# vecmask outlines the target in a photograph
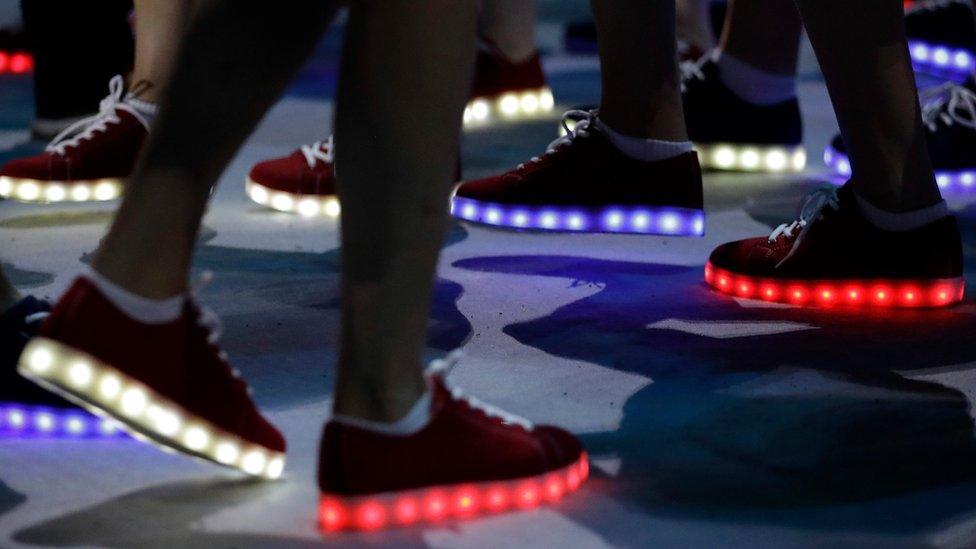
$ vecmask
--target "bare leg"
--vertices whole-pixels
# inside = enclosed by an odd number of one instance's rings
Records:
[[[343,230],[342,344],[335,398],[335,412],[377,421],[389,421],[401,418],[425,390],[421,362],[437,261],[448,216],[448,197],[454,173],[463,107],[467,99],[475,51],[476,3],[470,0],[393,0],[380,3],[363,1],[352,3],[338,98],[336,128],[336,157]]]
[[[228,161],[300,66],[330,19],[336,3],[317,0],[303,0],[280,10],[269,10],[264,2],[212,0],[200,9],[186,37],[171,84],[165,93],[162,108],[143,161],[127,184],[127,193],[93,263],[95,270],[129,291],[148,298],[161,299],[185,293],[191,253],[211,187]]]
[[[481,34],[493,43],[510,61],[517,62],[525,60],[536,52],[535,34],[536,30],[536,6],[534,0],[482,0],[479,20]]]
[[[861,196],[881,208],[893,212],[909,211],[932,205],[941,200],[927,149],[915,82],[906,41],[901,0],[796,0],[824,74],[846,147],[851,157],[854,187]],[[862,24],[870,19],[871,25]]]
[[[711,0],[676,0],[676,21],[678,38],[703,50],[709,50],[715,45],[715,41],[712,30],[710,8]]]
[[[23,298],[19,291],[14,287],[6,276],[1,265],[0,266],[0,314],[7,310]]]
[[[759,69],[776,74],[793,76],[796,72],[802,28],[802,24],[795,5],[791,0],[730,0],[719,48],[723,51]]]
[[[687,141],[676,56],[674,0],[591,0],[597,26],[602,80],[600,118],[616,131],[635,137],[674,141]]]
[[[130,85],[141,99],[154,102],[158,100],[172,70],[178,52],[180,41],[189,18],[191,4],[190,0],[134,0],[136,19],[136,40],[134,68],[130,80]]]

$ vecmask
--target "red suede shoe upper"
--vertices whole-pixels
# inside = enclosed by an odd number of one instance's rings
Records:
[[[489,49],[479,49],[476,61],[476,68],[471,97],[495,96],[511,91],[542,88],[548,84],[542,69],[538,53],[521,62],[515,63],[510,61],[494,48]]]
[[[567,143],[557,145],[554,151],[500,175],[464,183],[457,189],[456,196],[486,202],[501,204],[536,206],[666,206],[701,209],[703,205],[701,170],[696,153],[690,152],[663,161],[647,162],[636,160],[622,153],[591,123],[582,134],[578,134]]]
[[[207,340],[211,332],[199,324],[200,310],[188,301],[180,318],[166,324],[150,325],[136,321],[119,310],[88,279],[78,278],[55,306],[50,316],[39,331],[38,336],[54,340],[84,352],[140,381],[187,410],[245,439],[275,451],[285,452],[285,441],[281,434],[261,416],[251,399],[246,385],[219,355],[219,350]]]
[[[431,422],[418,432],[405,436],[389,436],[332,421],[326,424],[321,442],[319,485],[323,492],[341,495],[363,495],[443,485],[508,480],[543,474],[569,465],[580,458],[583,450],[576,438],[568,432],[552,427],[536,427],[530,430],[490,416],[461,399],[454,398],[441,379],[433,377]]]
[[[884,231],[865,220],[861,214],[849,183],[837,192],[838,210],[826,205],[817,219],[811,220],[806,234],[800,239],[800,228],[790,236],[782,234],[772,241],[767,237],[754,238],[724,244],[713,251],[709,260],[713,266],[736,273],[758,277],[806,280],[856,279],[941,279],[961,277],[963,273],[961,239],[956,219],[948,216],[920,228],[908,231]]]
[[[122,109],[114,109],[115,118],[106,121],[103,130],[94,130],[89,137],[78,140],[77,144],[69,144],[61,151],[54,145],[49,146],[46,151],[37,155],[8,162],[0,171],[0,175],[44,181],[73,182],[84,182],[105,178],[124,178],[130,176],[148,133],[145,127],[133,114]]]
[[[322,151],[322,155],[331,158],[331,140],[323,143],[316,143],[307,147],[312,161],[311,166],[308,158],[301,148],[286,156],[272,159],[256,164],[248,175],[252,181],[265,187],[291,194],[319,196],[331,196],[336,194],[336,187],[333,163],[329,160],[310,155],[315,150]]]

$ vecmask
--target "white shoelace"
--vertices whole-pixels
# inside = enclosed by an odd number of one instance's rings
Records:
[[[431,362],[426,372],[428,376],[439,378],[450,391],[453,399],[464,401],[471,407],[479,410],[489,417],[502,420],[505,424],[518,426],[530,432],[534,427],[531,421],[520,416],[508,412],[498,407],[466,394],[460,388],[449,385],[447,381],[448,376],[463,356],[463,352],[458,348],[442,359],[436,359]]]
[[[300,149],[310,169],[314,169],[318,161],[330,163],[334,160],[334,139],[331,134],[326,141],[317,141],[309,145],[302,145]]]
[[[976,129],[976,94],[967,88],[952,82],[947,83],[925,90],[920,94],[920,100],[923,106],[922,118],[929,131],[936,131],[937,125],[940,120],[947,125],[959,124],[970,129]]]
[[[835,210],[839,209],[839,202],[836,189],[832,187],[824,187],[815,190],[809,194],[801,209],[799,219],[790,223],[784,223],[775,228],[767,239],[772,244],[782,235],[791,238],[795,230],[800,229],[799,240],[809,229],[813,221],[819,219],[824,208],[828,206]]]
[[[59,133],[47,146],[45,150],[62,156],[68,147],[73,147],[91,138],[97,133],[105,131],[109,125],[119,123],[121,119],[117,115],[117,110],[123,110],[133,115],[148,131],[149,127],[148,121],[132,106],[124,101],[124,81],[121,75],[117,75],[110,80],[109,87],[109,95],[101,100],[98,113],[78,121]]]
[[[714,51],[704,55],[697,60],[680,62],[679,67],[681,79],[681,91],[685,92],[686,82],[693,80],[705,80],[705,75],[701,68],[714,57]]]
[[[564,112],[560,123],[566,134],[551,142],[543,155],[530,158],[529,163],[536,163],[540,162],[542,158],[552,154],[562,147],[571,143],[578,137],[587,137],[589,134],[589,128],[595,117],[595,113],[577,109]],[[575,120],[577,123],[572,129],[568,124],[568,120]],[[526,163],[522,163],[517,166],[519,170],[525,167]]]

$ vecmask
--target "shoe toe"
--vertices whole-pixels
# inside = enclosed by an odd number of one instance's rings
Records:
[[[560,469],[577,461],[582,454],[583,450],[581,443],[574,435],[560,428],[551,426],[536,426],[535,433],[543,445],[550,470]]]
[[[3,165],[2,169],[0,169],[0,176],[29,179],[46,180],[51,178],[50,170],[51,164],[46,154],[42,154],[29,157],[12,160]]]
[[[287,444],[284,436],[276,427],[259,415],[253,423],[251,431],[253,434],[251,438],[256,443],[270,450],[282,453],[286,452]]]

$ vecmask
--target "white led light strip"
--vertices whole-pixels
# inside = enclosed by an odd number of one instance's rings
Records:
[[[476,126],[485,124],[498,120],[507,120],[511,121],[544,115],[553,111],[555,105],[552,90],[548,86],[542,88],[510,92],[504,93],[496,97],[477,97],[469,101],[464,111],[463,119],[465,126]]]
[[[108,178],[76,182],[46,181],[5,176],[0,176],[0,197],[30,203],[53,203],[103,201],[112,200],[119,197],[122,191],[122,180],[115,178]]]
[[[33,339],[22,353],[18,366],[18,372],[27,378],[87,409],[94,414],[113,418],[137,440],[154,444],[168,451],[174,450],[242,471],[252,476],[275,479],[281,476],[285,462],[284,454],[259,446],[221,428],[204,419],[194,415],[142,383],[88,355],[53,340],[38,337]]]
[[[298,214],[307,217],[325,216],[335,218],[341,214],[341,206],[336,196],[311,196],[289,193],[272,189],[254,182],[251,178],[246,178],[246,192],[250,199],[256,203],[279,211]]]
[[[756,172],[794,173],[803,171],[806,165],[806,153],[802,146],[755,145],[726,143],[695,143],[694,148],[698,153],[702,167],[722,170]]]

